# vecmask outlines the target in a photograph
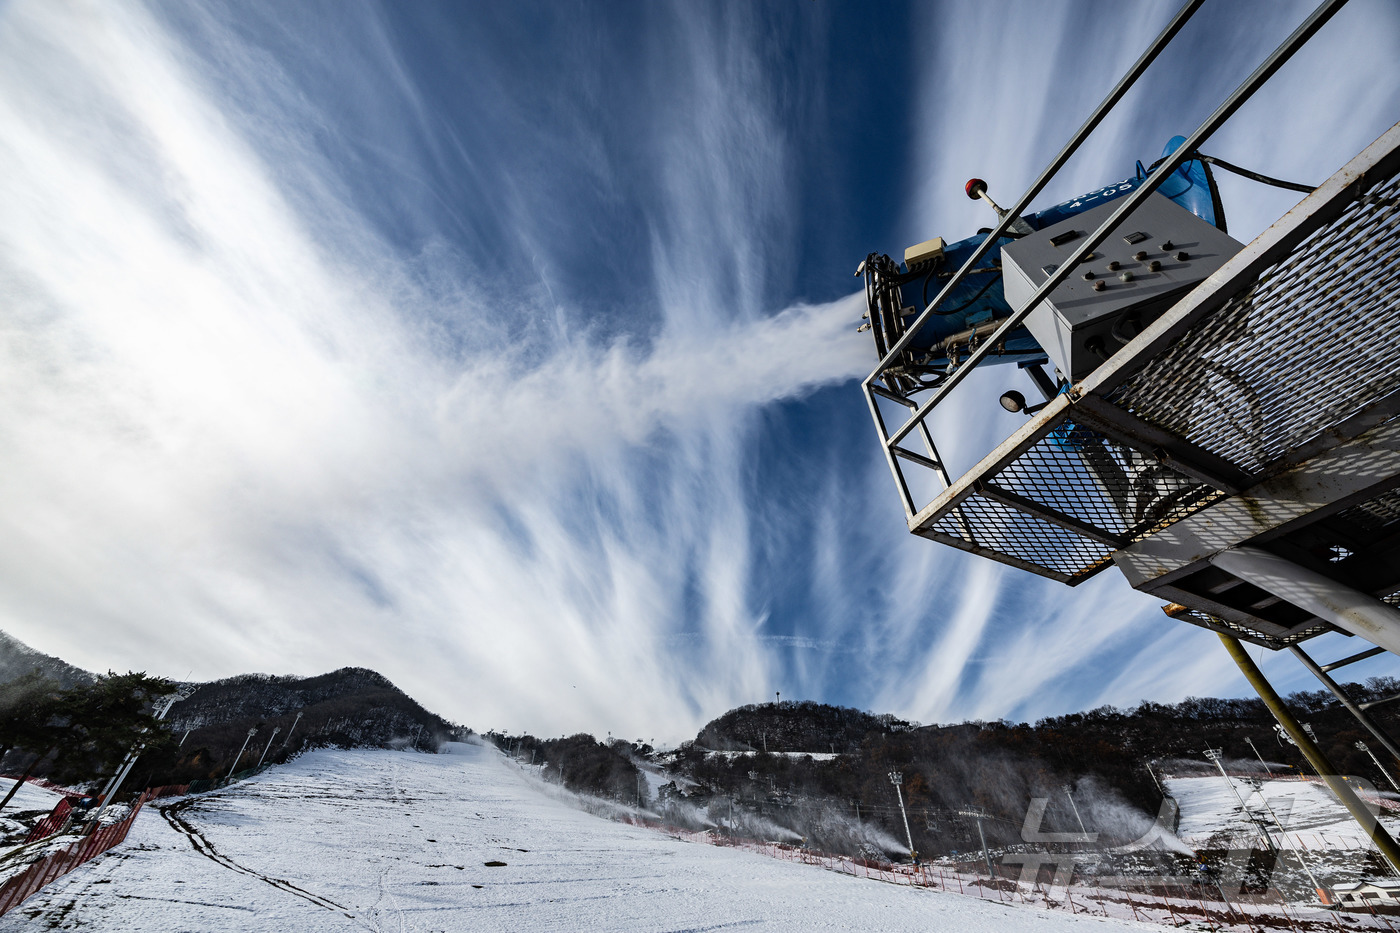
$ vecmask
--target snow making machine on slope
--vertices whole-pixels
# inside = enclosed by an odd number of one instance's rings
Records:
[[[1292,651],[1398,760],[1400,749],[1334,682],[1327,671],[1384,651],[1400,654],[1400,124],[1390,130],[1317,188],[1278,181],[1205,156],[1200,148],[1345,2],[1325,1],[1191,135],[1170,141],[1160,160],[1116,184],[1035,214],[1026,208],[1201,5],[1189,0],[1015,205],[1003,211],[975,178],[966,193],[989,202],[1000,218],[995,228],[950,246],[937,239],[909,248],[903,264],[874,253],[860,264],[879,364],[862,385],[911,533],[1075,586],[1114,564],[1136,589],[1162,597],[1170,617],[1214,630],[1283,727],[1400,872],[1400,851],[1285,708],[1240,642]],[[1029,417],[969,469],[954,477],[939,452],[939,425],[991,383],[1021,385],[1000,395],[1001,408]],[[1248,245],[1229,238],[1210,165],[1306,193],[1296,205]],[[1358,637],[1375,647],[1330,664],[1315,663],[1300,643],[1330,631]],[[930,478],[931,499],[915,500],[913,489]]]

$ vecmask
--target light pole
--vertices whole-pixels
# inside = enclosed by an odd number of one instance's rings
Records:
[[[289,729],[288,734],[284,739],[281,747],[286,747],[290,739],[290,737],[303,715],[303,712],[299,711],[293,724]]]
[[[272,743],[276,736],[280,731],[280,725],[279,727],[275,727],[263,752],[259,759],[258,764],[254,767],[260,768],[270,748]]]
[[[1400,793],[1400,788],[1395,779],[1385,767],[1381,763],[1375,754],[1364,741],[1358,741],[1354,743],[1356,748],[1367,752],[1377,767],[1396,791]]]
[[[1222,754],[1222,749],[1205,749],[1202,754],[1216,765],[1222,777],[1230,788],[1239,803],[1242,815],[1246,819],[1255,824],[1257,828],[1261,829],[1267,846],[1272,853],[1277,851],[1271,836],[1266,826],[1261,825],[1261,821],[1255,818],[1254,814],[1249,811],[1245,804],[1236,787],[1225,771],[1221,760]]]
[[[257,727],[253,727],[248,730],[247,735],[238,755],[235,758],[225,779],[227,781],[231,778],[248,744],[257,731]]]
[[[1163,797],[1167,797],[1165,791],[1152,768],[1152,762],[1149,762],[1144,765],[1148,772],[1150,777],[1152,778],[1160,793]]]
[[[912,842],[912,837],[902,796],[902,773],[897,771],[888,773],[889,779],[896,789],[910,854],[911,860],[917,859],[917,855]]]
[[[1272,772],[1263,758],[1250,738],[1246,737],[1245,741],[1249,744],[1269,776],[1272,777]]]
[[[1081,834],[1087,838],[1088,834],[1076,804],[1072,795],[1072,789],[1070,784],[1065,784],[1063,788],[1074,812],[1081,829]]]

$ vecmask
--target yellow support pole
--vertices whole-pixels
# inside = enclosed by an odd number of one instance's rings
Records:
[[[1240,670],[1270,711],[1334,794],[1360,825],[1395,872],[1400,876],[1400,847],[1345,781],[1292,715],[1236,637],[1221,633],[1217,633]]]

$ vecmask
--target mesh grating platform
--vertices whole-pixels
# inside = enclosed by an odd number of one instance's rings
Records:
[[[1176,611],[1169,613],[1173,618],[1205,628],[1231,635],[1237,638],[1274,650],[1279,650],[1333,630],[1331,626],[1324,622],[1279,636],[1268,635],[1199,610],[1177,607]]]
[[[1370,195],[1352,203],[1339,218],[1319,229],[1302,245],[1221,310],[1194,327],[1178,345],[1148,363],[1109,397],[1115,404],[1255,474],[1265,473],[1295,448],[1379,398],[1400,390],[1400,252],[1394,248],[1400,236],[1400,179],[1393,178]]]
[[[1141,452],[1083,426],[1064,423],[995,476],[996,484],[1126,541],[1135,540],[1157,528],[1190,514],[1218,496],[1218,491],[1169,468]]]
[[[1058,579],[1076,582],[1111,564],[1112,547],[998,501],[974,493],[929,528],[935,533],[973,547],[980,552],[1018,564],[1023,561]]]
[[[989,472],[979,481],[974,494],[945,510],[929,530],[974,546],[990,555],[1076,584],[1109,565],[1113,549],[1139,539],[1212,503],[1223,493],[1163,465],[1143,453],[1089,428],[1062,422],[999,472]]]
[[[1344,511],[1337,516],[1339,520],[1353,524],[1366,531],[1375,534],[1393,533],[1400,532],[1400,488],[1381,495]]]

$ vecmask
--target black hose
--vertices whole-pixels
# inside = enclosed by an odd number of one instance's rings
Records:
[[[1289,182],[1236,166],[1222,159],[1197,152],[1192,159],[1214,165],[1225,170],[1264,184],[1305,193],[1311,193],[1317,187],[1304,184]],[[1165,161],[1166,156],[1151,164],[1147,169],[1149,173]]]
[[[933,313],[943,316],[956,314],[968,308],[982,297],[990,288],[994,284],[1000,280],[1002,273],[998,272],[969,300],[956,308],[949,310],[935,309]],[[928,278],[925,278],[923,297],[925,308],[928,303],[927,294]]]
[[[1285,181],[1236,166],[1219,158],[1198,153],[1200,161],[1215,165],[1225,170],[1258,182],[1285,189],[1306,193],[1310,193],[1315,190],[1316,186]]]

